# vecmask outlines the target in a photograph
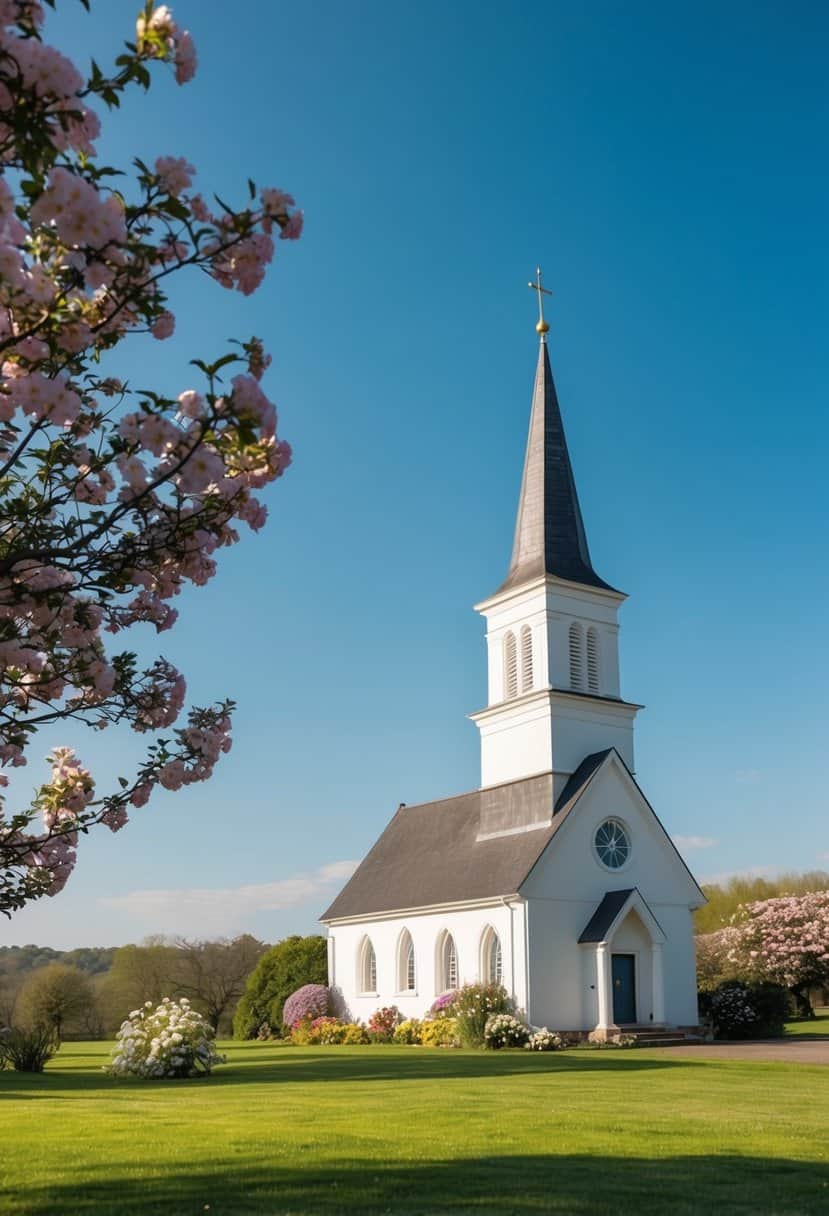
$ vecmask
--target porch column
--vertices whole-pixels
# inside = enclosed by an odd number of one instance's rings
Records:
[[[598,1015],[597,1029],[605,1029],[614,1025],[612,998],[611,959],[606,944],[599,944],[596,949],[597,979]]]
[[[665,1024],[665,1011],[664,988],[662,943],[653,942],[652,947],[652,985],[653,989],[652,996],[653,1022],[659,1024]]]

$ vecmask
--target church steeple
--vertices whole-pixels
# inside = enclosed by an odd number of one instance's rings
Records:
[[[639,707],[620,698],[617,612],[625,596],[603,581],[592,566],[545,339],[550,327],[543,317],[541,273],[531,287],[538,292],[540,346],[512,557],[507,578],[495,594],[475,606],[487,622],[488,698],[486,707],[470,716],[481,733],[481,780],[484,787],[552,770],[556,795],[586,756],[613,747],[633,772],[633,720]]]
[[[542,317],[537,327],[541,335],[526,452],[509,573],[499,590],[510,589],[548,574],[574,583],[612,590],[596,573],[592,565],[547,348],[546,334],[548,327]]]

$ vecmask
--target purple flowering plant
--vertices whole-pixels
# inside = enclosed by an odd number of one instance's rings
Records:
[[[329,1009],[330,997],[329,989],[325,985],[313,984],[305,984],[286,999],[283,1009],[283,1022],[292,1029],[305,1019],[312,1019],[326,1015]]]
[[[434,1017],[449,1013],[458,996],[457,990],[451,990],[444,993],[437,998],[430,1007],[429,1016]]]

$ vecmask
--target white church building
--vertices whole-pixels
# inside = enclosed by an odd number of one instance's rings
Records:
[[[488,706],[471,715],[481,734],[481,788],[421,805],[402,805],[322,918],[329,933],[329,982],[340,994],[350,1017],[364,1021],[381,1005],[397,1005],[405,1017],[422,1017],[436,997],[467,982],[501,982],[531,1024],[603,1038],[623,1028],[695,1027],[698,1021],[692,914],[705,898],[635,778],[633,721],[640,706],[621,698],[617,613],[626,596],[601,580],[592,566],[548,354],[544,317],[537,326],[541,338],[512,556],[506,579],[493,595],[475,606],[486,622]]]

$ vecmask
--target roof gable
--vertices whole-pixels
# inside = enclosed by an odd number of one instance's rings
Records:
[[[570,779],[556,803],[556,819],[561,815],[564,822],[572,820],[572,812],[590,791],[595,789],[597,797],[605,800],[607,796],[604,780],[611,779],[620,782],[628,799],[649,829],[650,836],[662,853],[667,853],[675,864],[674,872],[682,875],[692,906],[698,906],[705,902],[705,897],[667,831],[622,758],[614,747],[586,758]],[[546,867],[546,845],[527,877],[527,882],[533,878],[532,888],[536,885],[535,880]],[[560,851],[568,851],[563,835],[557,842],[554,858],[557,866],[568,865]],[[612,808],[612,801],[602,813],[624,817],[620,809]],[[521,894],[533,895],[535,890],[526,890],[522,883]],[[548,881],[555,881],[552,874]]]

